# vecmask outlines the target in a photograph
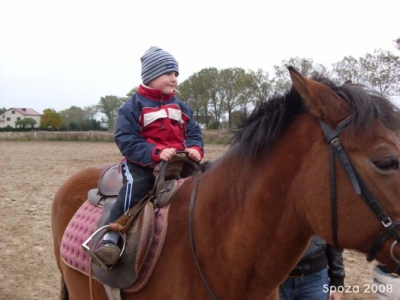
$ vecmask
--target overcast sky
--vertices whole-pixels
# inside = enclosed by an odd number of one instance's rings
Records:
[[[74,106],[82,107],[98,104],[100,97],[107,95],[125,96],[131,89],[141,84],[141,70],[140,57],[151,46],[158,46],[173,54],[180,64],[180,82],[194,73],[208,67],[224,68],[235,67],[272,71],[272,65],[280,65],[282,61],[296,56],[309,58],[328,67],[350,55],[357,58],[380,47],[400,55],[392,42],[400,36],[400,1],[342,0],[329,1],[317,0],[258,0],[225,1],[157,0],[101,1],[12,0],[0,0],[0,107],[31,107],[40,113],[48,107],[58,111]]]

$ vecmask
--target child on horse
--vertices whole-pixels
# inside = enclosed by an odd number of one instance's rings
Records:
[[[193,118],[193,112],[188,106],[175,97],[175,93],[179,71],[178,62],[171,54],[157,47],[151,47],[141,58],[142,65],[141,74],[143,82],[136,93],[120,108],[114,137],[117,145],[125,159],[122,163],[123,185],[112,208],[106,224],[116,221],[122,214],[141,200],[152,187],[154,183],[153,167],[161,161],[168,161],[175,155],[176,151],[182,150],[187,152],[189,157],[199,163],[204,155],[203,149],[204,145],[200,128]],[[104,236],[103,241],[95,253],[106,265],[113,265],[118,259],[121,251],[118,245],[119,233],[111,231]]]

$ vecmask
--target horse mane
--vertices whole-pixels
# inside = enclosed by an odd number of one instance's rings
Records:
[[[304,105],[299,93],[292,87],[285,93],[268,99],[258,104],[249,116],[243,118],[237,130],[230,140],[231,148],[237,150],[242,156],[253,157],[268,151],[280,137],[285,130],[293,123],[295,119],[307,111],[307,107]],[[347,82],[339,86],[336,85],[329,79],[317,74],[312,79],[328,86],[346,101],[349,106],[352,115],[349,128],[350,134],[356,134],[362,131],[370,133],[372,129],[374,118],[378,119],[388,128],[394,131],[400,129],[400,114],[399,109],[394,104],[384,97],[376,92],[361,85]]]

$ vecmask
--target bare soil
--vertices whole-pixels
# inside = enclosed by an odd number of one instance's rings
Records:
[[[52,197],[61,184],[73,173],[85,167],[97,165],[112,164],[119,162],[122,158],[115,144],[98,142],[32,142],[0,142],[0,244],[0,300],[57,299],[59,294],[60,275],[54,259],[51,234],[50,215]],[[374,265],[366,262],[364,255],[351,251],[345,250],[344,254],[346,271],[345,285],[352,288],[359,287],[359,292],[343,294],[343,299],[376,299],[376,295],[364,293],[366,286],[372,286],[371,271]],[[215,160],[225,152],[227,148],[221,145],[206,145],[206,155],[205,160]]]

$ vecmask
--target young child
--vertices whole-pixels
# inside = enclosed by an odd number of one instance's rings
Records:
[[[142,65],[141,74],[143,82],[136,93],[120,108],[114,137],[117,145],[125,159],[122,163],[123,185],[118,195],[116,202],[112,208],[108,223],[116,221],[122,214],[141,200],[152,187],[154,183],[153,167],[162,160],[167,161],[173,157],[177,150],[183,150],[187,152],[189,157],[195,161],[200,162],[203,157],[203,140],[200,128],[193,119],[193,112],[189,107],[174,96],[176,88],[179,71],[178,63],[171,54],[157,47],[151,47],[141,58]],[[107,265],[112,265],[119,259],[120,249],[117,245],[119,237],[118,232],[109,232],[104,236],[102,244],[94,253]]]

